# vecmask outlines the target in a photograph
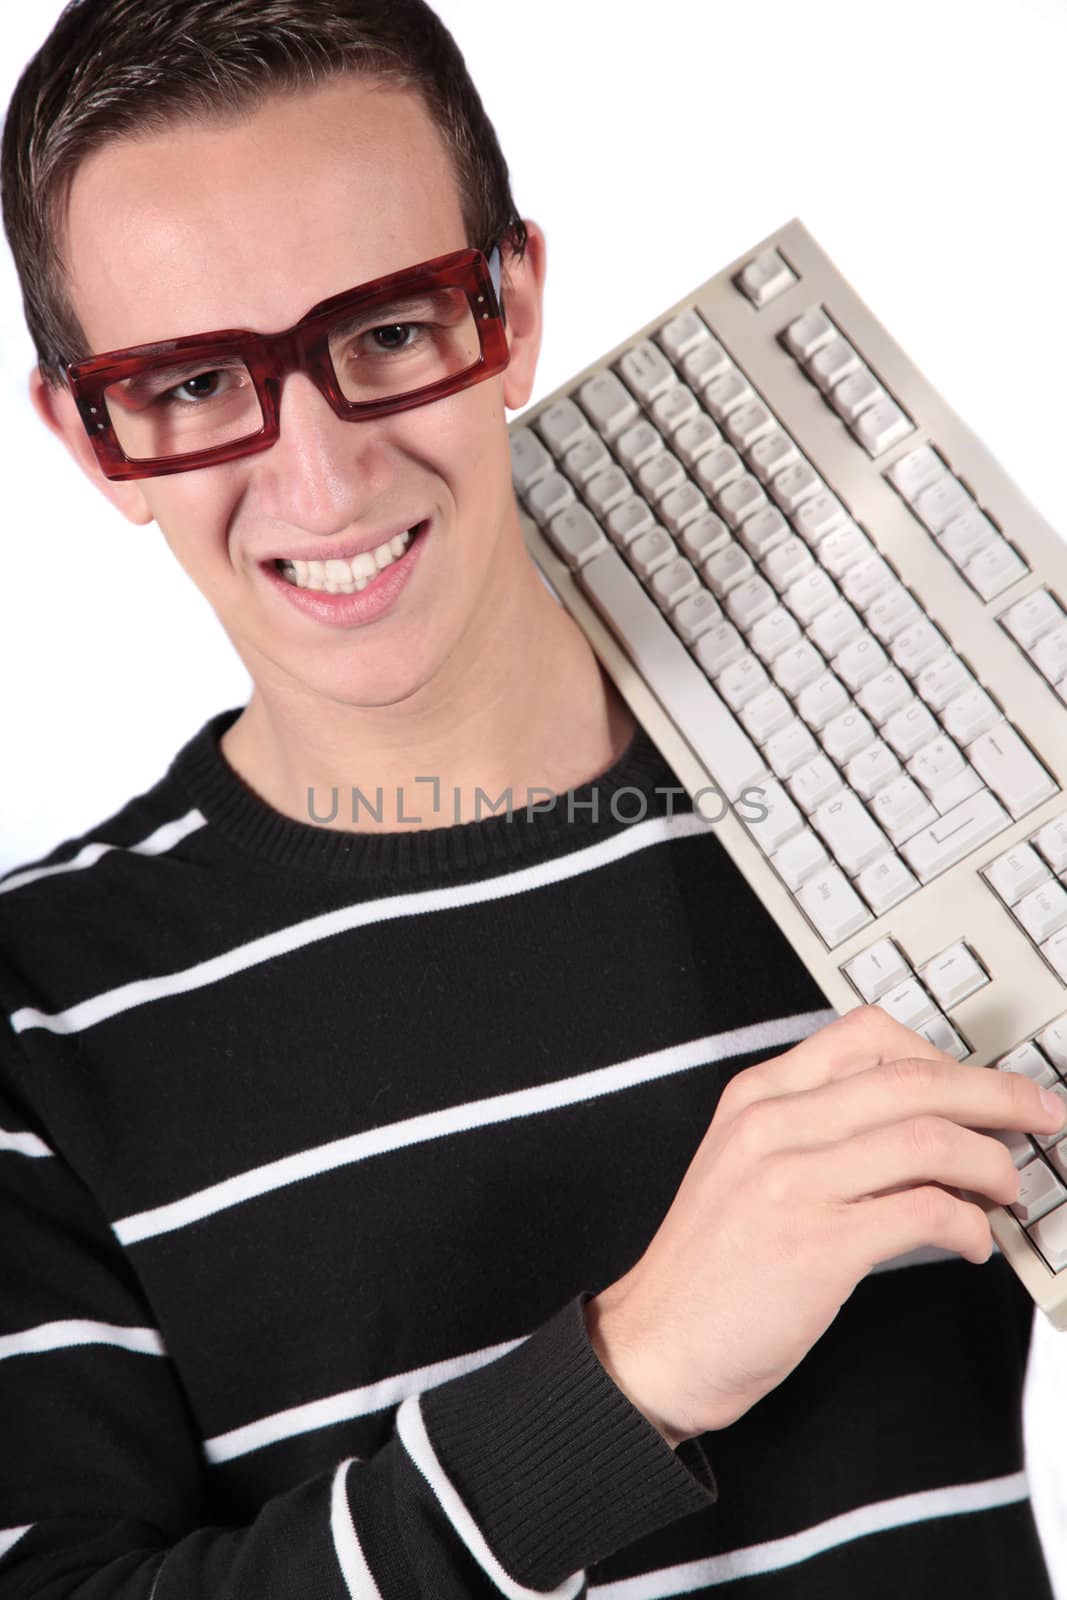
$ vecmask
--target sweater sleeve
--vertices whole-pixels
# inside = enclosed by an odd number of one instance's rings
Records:
[[[32,1595],[38,1600],[260,1600],[467,1600],[479,1596],[583,1595],[586,1568],[642,1535],[711,1503],[715,1487],[698,1446],[672,1451],[609,1378],[589,1344],[579,1295],[523,1342],[490,1365],[403,1401],[385,1446],[367,1459],[350,1458],[266,1501],[249,1524],[234,1527],[214,1498],[195,1417],[145,1291],[92,1194],[0,1076],[0,1600]]]

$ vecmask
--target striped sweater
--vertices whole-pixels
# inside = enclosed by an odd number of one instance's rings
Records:
[[[830,1021],[826,1001],[706,824],[694,816],[643,731],[609,771],[551,810],[393,835],[333,831],[281,816],[236,777],[217,748],[235,708],[205,723],[154,786],[99,826],[0,879],[0,1519],[0,1598],[115,1600],[409,1600],[548,1595],[620,1600],[723,1593],[760,1599],[1051,1595],[1022,1471],[1021,1396],[1033,1308],[1000,1256],[979,1267],[929,1252],[869,1274],[791,1377],[730,1427],[672,1451],[608,1378],[588,1343],[583,1304],[636,1261],[665,1214],[730,1076]]]

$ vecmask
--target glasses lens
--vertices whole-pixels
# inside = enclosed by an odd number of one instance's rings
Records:
[[[329,328],[328,343],[337,382],[344,397],[351,402],[372,402],[394,398],[462,374],[480,362],[481,340],[466,292],[459,288],[443,287],[400,298],[340,319]]]
[[[104,392],[109,416],[124,454],[133,461],[178,457],[239,441],[259,432],[264,421],[251,375],[242,360],[228,357],[202,358],[143,373],[108,386]]]

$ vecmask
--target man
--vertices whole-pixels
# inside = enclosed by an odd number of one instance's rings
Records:
[[[89,833],[0,880],[0,1177],[5,1187],[1,1596],[431,1596],[709,1593],[727,1585],[780,1596],[911,1594],[1050,1594],[1022,1477],[1018,1409],[1032,1310],[967,1192],[1010,1201],[1018,1176],[990,1129],[1059,1126],[1030,1081],[961,1067],[871,1007],[832,1023],[821,995],[639,730],[525,554],[510,483],[505,411],[529,399],[538,349],[545,242],[515,217],[502,157],[452,42],[421,0],[83,0],[69,8],[19,84],[3,135],[4,214],[38,351],[33,404],[123,516],[158,528],[224,624],[255,685],[248,705],[210,719],[153,787]],[[327,796],[372,795],[355,816]]]

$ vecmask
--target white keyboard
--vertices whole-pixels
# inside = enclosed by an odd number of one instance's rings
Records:
[[[546,579],[585,631],[614,682],[837,1010],[872,1001],[958,1058],[1024,1072],[1067,1097],[1067,622],[1067,549],[879,324],[799,222],[793,221],[512,424],[513,475],[528,543]],[[1009,1208],[986,1205],[996,1242],[1054,1325],[1067,1328],[1067,1142],[1003,1135],[1023,1176],[1019,1200]]]

